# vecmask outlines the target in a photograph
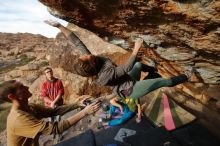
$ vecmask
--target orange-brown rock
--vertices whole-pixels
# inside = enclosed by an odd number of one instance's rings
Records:
[[[186,83],[177,87],[183,91],[177,93],[193,97],[195,101],[213,110],[219,116],[220,109],[219,108],[220,94],[219,90],[220,72],[220,43],[219,39],[220,35],[220,2],[212,0],[191,1],[173,0],[150,0],[146,1],[142,0],[137,1],[135,0],[102,1],[76,0],[38,0],[48,7],[51,14],[93,32],[102,38],[125,49],[130,49],[132,46],[132,42],[137,37],[141,37],[145,40],[145,45],[143,49],[145,57],[142,55],[142,61],[146,62],[146,57],[150,58],[158,62],[158,69],[160,74],[164,77],[168,77],[179,74],[191,66],[196,69],[196,75],[192,76],[195,83]],[[83,35],[82,39],[86,40],[90,38]],[[96,46],[96,43],[91,42],[91,46]],[[214,99],[215,104],[210,104],[213,100]],[[208,112],[203,111],[206,116]]]

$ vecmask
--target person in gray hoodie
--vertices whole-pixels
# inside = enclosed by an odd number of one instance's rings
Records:
[[[113,91],[116,95],[124,98],[128,97],[133,98],[140,98],[152,91],[153,91],[161,87],[172,87],[187,81],[189,77],[190,79],[190,74],[183,74],[166,79],[161,77],[152,79],[140,80],[140,75],[142,71],[154,72],[156,68],[148,66],[136,61],[136,57],[142,45],[143,41],[141,38],[136,39],[133,51],[127,62],[125,64],[118,66],[116,65],[108,58],[97,55],[93,55],[90,51],[73,31],[70,30],[59,23],[55,21],[50,20],[46,20],[45,23],[46,23],[61,30],[65,37],[71,41],[80,51],[81,54],[75,64],[73,64],[73,67],[78,74],[85,77],[96,76],[96,77],[93,83],[100,86],[109,86]],[[115,105],[118,106],[120,105]]]

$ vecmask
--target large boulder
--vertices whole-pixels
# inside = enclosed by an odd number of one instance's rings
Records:
[[[122,45],[131,41],[137,36],[144,38],[146,46],[152,48],[159,55],[156,57],[165,59],[170,62],[175,62],[182,67],[182,71],[190,65],[197,68],[197,71],[201,77],[204,83],[216,84],[216,82],[219,78],[220,74],[220,58],[219,28],[220,26],[220,14],[219,12],[220,2],[209,0],[196,1],[190,2],[186,1],[174,0],[166,1],[168,0],[130,1],[123,0],[115,1],[95,1],[65,0],[58,3],[54,0],[38,0],[49,7],[49,12],[53,15],[87,29],[99,35],[100,37],[104,37],[112,43],[120,45],[119,41],[122,43],[121,46],[127,49],[131,48],[131,45]],[[86,37],[87,41],[83,40],[85,43],[90,42],[90,37]],[[117,39],[114,41],[111,39]],[[161,65],[165,66],[167,65],[161,64]]]
[[[147,59],[146,57],[153,59],[158,63],[157,69],[162,76],[167,78],[181,73],[192,66],[196,69],[196,74],[194,77],[194,83],[186,83],[177,87],[183,92],[177,92],[183,96],[191,97],[195,99],[187,103],[189,106],[195,102],[211,110],[219,115],[220,111],[219,107],[220,95],[219,89],[220,73],[220,43],[219,39],[220,33],[220,2],[213,0],[190,1],[176,0],[153,0],[143,1],[145,0],[133,1],[122,0],[114,1],[92,1],[86,0],[82,1],[78,0],[64,0],[57,2],[57,0],[38,0],[48,7],[49,12],[53,15],[74,24],[69,26],[74,31],[76,25],[91,31],[108,42],[118,45],[125,49],[131,49],[133,45],[132,43],[136,37],[142,37],[145,42],[143,51],[145,56],[141,56],[144,63]],[[102,50],[96,51],[100,44],[95,41],[89,36],[84,36],[84,31],[78,34],[81,38],[94,54],[103,53],[103,48],[108,51],[108,47],[101,46]],[[201,111],[202,114],[209,116],[209,112]],[[115,54],[111,56],[120,56]],[[69,71],[74,72],[71,68]],[[220,119],[214,119],[217,121]]]

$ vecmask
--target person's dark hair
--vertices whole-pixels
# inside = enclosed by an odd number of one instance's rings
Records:
[[[16,85],[15,87],[16,80],[8,80],[10,81],[6,81],[0,84],[0,100],[10,102],[10,99],[9,101],[8,96],[10,93],[15,94],[16,92]]]
[[[44,71],[49,70],[53,71],[52,70],[52,68],[51,67],[48,67],[44,68]]]
[[[96,58],[96,65],[94,66],[91,65],[89,61],[83,61],[79,59],[77,61],[75,65],[74,63],[74,68],[77,73],[78,74],[85,77],[90,77],[98,74],[99,71],[101,67],[101,63],[102,64],[100,59],[97,56]]]

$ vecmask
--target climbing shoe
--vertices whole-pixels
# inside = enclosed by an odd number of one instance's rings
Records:
[[[45,20],[44,22],[49,25],[53,26],[54,27],[58,27],[62,25],[58,22],[53,20]]]

